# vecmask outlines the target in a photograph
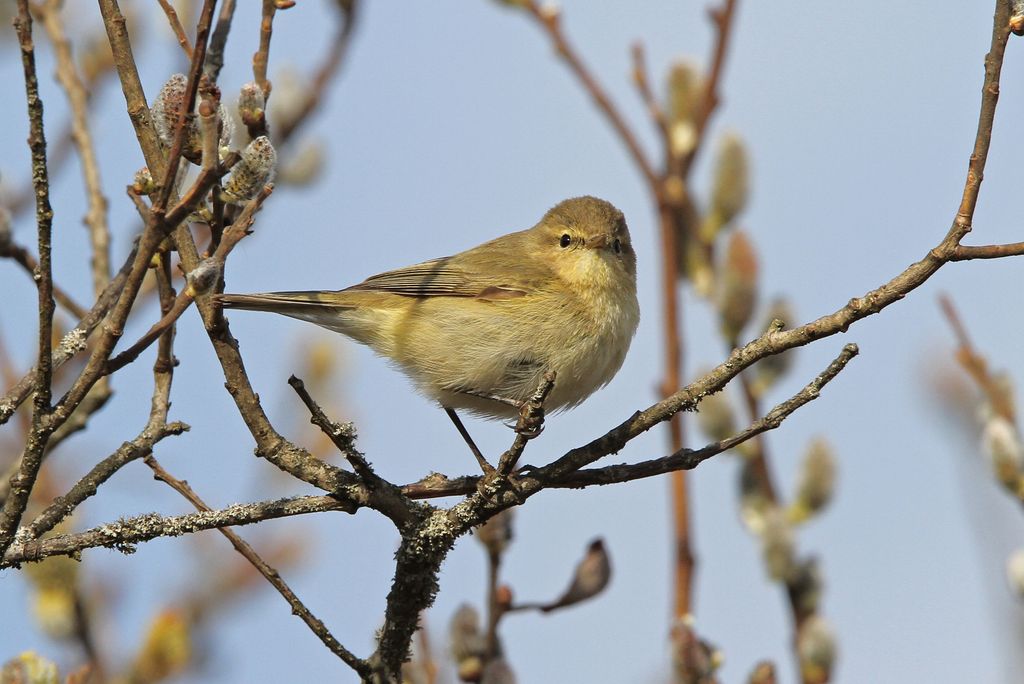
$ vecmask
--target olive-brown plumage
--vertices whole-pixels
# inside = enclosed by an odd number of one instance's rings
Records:
[[[635,256],[623,214],[610,203],[593,197],[578,197],[558,203],[531,229],[505,235],[460,253],[373,276],[341,291],[284,292],[220,296],[223,307],[270,311],[311,322],[346,335],[394,362],[426,394],[448,409],[464,408],[480,416],[502,418],[516,416],[516,408],[482,394],[522,403],[539,387],[546,371],[555,371],[558,378],[545,406],[550,410],[575,406],[612,379],[621,366],[639,320],[636,286]]]

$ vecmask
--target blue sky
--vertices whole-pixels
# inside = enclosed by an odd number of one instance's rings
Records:
[[[344,73],[305,135],[327,153],[324,175],[314,187],[276,192],[227,266],[228,290],[338,289],[382,270],[461,250],[496,235],[530,226],[557,200],[584,193],[605,197],[625,211],[638,253],[642,326],[615,382],[577,409],[552,420],[524,457],[533,464],[559,455],[653,401],[661,370],[656,223],[645,189],[625,151],[533,24],[496,2],[368,3]],[[1022,612],[1004,585],[1002,560],[1022,539],[1021,511],[991,483],[972,435],[966,437],[942,414],[930,380],[950,363],[952,342],[935,297],[948,291],[958,304],[979,348],[1020,382],[1020,263],[1008,260],[951,264],[909,298],[838,337],[799,351],[795,370],[769,400],[782,400],[819,372],[848,340],[859,343],[862,355],[816,400],[768,437],[777,482],[791,492],[801,454],[811,437],[825,435],[839,456],[839,489],[832,507],[799,534],[799,549],[820,557],[827,585],[822,609],[839,636],[838,682],[1017,681],[1021,663],[1010,658]],[[763,297],[789,295],[801,322],[831,311],[893,276],[939,241],[956,212],[977,120],[983,61],[991,32],[991,3],[934,2],[742,3],[713,135],[736,130],[749,144],[753,167],[752,201],[742,220],[761,256]],[[521,681],[664,682],[671,601],[667,482],[658,479],[586,491],[542,493],[519,512],[504,577],[525,600],[555,596],[591,537],[604,536],[616,571],[608,592],[596,601],[548,617],[514,616],[503,624],[504,643]],[[304,340],[328,338],[346,363],[337,401],[359,428],[361,448],[386,478],[405,483],[433,470],[458,475],[474,465],[441,411],[413,392],[407,381],[364,348],[284,317],[240,313],[230,318],[254,382],[272,418],[300,442],[314,441],[286,382]],[[696,613],[699,631],[724,651],[723,681],[740,681],[760,658],[772,658],[792,681],[788,608],[780,590],[765,578],[757,545],[737,520],[737,461],[724,455],[701,466],[692,478],[698,560]],[[179,326],[173,416],[194,426],[191,433],[160,446],[164,465],[217,505],[267,494],[269,465],[256,462],[198,318],[190,311]],[[309,563],[287,575],[295,590],[349,648],[368,654],[390,580],[396,535],[379,515],[366,512],[270,523],[279,533],[309,535],[315,550]],[[655,157],[655,135],[630,84],[629,44],[642,38],[656,85],[676,57],[705,61],[711,36],[701,3],[591,3],[563,2],[564,28]],[[234,682],[352,677],[268,589],[215,622],[208,681]],[[100,549],[85,553],[85,572],[126,587],[109,639],[127,654],[152,611],[203,572],[181,539],[148,543],[130,558]],[[1021,240],[1017,151],[1024,106],[1021,47],[1010,41],[994,140],[971,244]],[[149,355],[118,379],[112,407],[54,459],[78,474],[140,428],[148,411]],[[121,192],[141,162],[115,83],[107,84],[96,130],[118,257],[127,250],[133,210]],[[84,200],[74,162],[56,183],[56,263],[67,286],[86,299]],[[138,463],[116,476],[82,512],[82,526],[137,512],[187,510]],[[278,14],[271,56],[271,79],[287,65],[306,70],[324,48],[328,15],[319,2]],[[464,539],[441,571],[442,592],[427,619],[438,644],[458,603],[484,600],[484,554],[474,540]],[[10,264],[0,264],[0,329],[17,360],[27,364],[32,350],[32,282]],[[725,356],[709,306],[687,295],[685,342],[689,373]],[[1,111],[0,172],[12,185],[23,179],[27,156],[23,105],[13,96]],[[220,85],[230,93],[250,77],[245,66],[257,39],[255,4],[241,3]],[[149,21],[140,48],[146,91],[152,94],[181,61],[161,22]],[[33,647],[67,662],[71,655],[38,635],[26,616],[20,628],[0,632],[0,655]],[[25,616],[25,583],[11,571],[0,572],[0,612]],[[64,104],[49,80],[53,63],[45,53],[39,63],[51,131],[64,119]],[[469,428],[488,454],[504,449],[511,437],[502,425],[473,420]],[[664,453],[667,437],[657,430],[629,445],[617,458],[637,461]],[[0,45],[2,83],[20,83],[20,66],[11,43]],[[20,242],[33,242],[32,226],[23,219],[14,230]],[[125,336],[131,339],[151,321],[147,314]],[[706,159],[694,177],[705,188]],[[233,553],[212,535],[207,545]]]

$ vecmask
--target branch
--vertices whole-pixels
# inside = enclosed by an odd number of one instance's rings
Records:
[[[53,355],[52,365],[55,369],[59,368],[68,360],[85,349],[87,339],[102,320],[121,293],[136,257],[138,248],[136,242],[118,274],[107,286],[94,305],[81,320],[76,327],[66,334]],[[35,367],[0,399],[0,426],[7,421],[31,392],[36,371]]]
[[[206,73],[215,84],[224,63],[224,53],[236,5],[235,0],[223,0],[218,20],[210,41],[206,63]]]
[[[70,555],[85,549],[100,546],[120,548],[163,536],[176,536],[223,526],[248,524],[274,518],[337,510],[353,513],[359,508],[352,501],[342,501],[329,496],[306,496],[295,498],[235,505],[222,510],[167,518],[154,513],[119,521],[83,532],[23,542],[12,546],[0,567],[38,560],[54,555]],[[545,488],[573,488],[627,481],[666,473],[679,468],[692,469],[712,456],[732,448],[757,434],[777,427],[791,414],[817,397],[824,386],[838,375],[857,353],[856,345],[847,345],[829,367],[793,397],[772,409],[766,416],[735,436],[696,450],[685,450],[660,459],[631,464],[562,473],[559,459],[548,466],[519,473],[518,480],[524,494],[530,495]],[[416,483],[401,488],[411,499],[474,493],[481,479],[476,476],[452,480],[437,476],[432,481]],[[31,531],[42,533],[52,514],[45,512],[33,521]],[[482,521],[466,520],[467,529]],[[436,511],[435,515],[447,515],[446,511]],[[174,430],[177,424],[169,424],[168,430]],[[599,445],[605,437],[590,443]],[[445,537],[442,525],[437,531]]]
[[[117,520],[79,533],[53,536],[44,539],[20,541],[12,544],[0,563],[0,567],[11,567],[26,562],[38,561],[54,555],[76,555],[84,549],[99,547],[113,548],[125,553],[132,553],[136,544],[161,537],[174,537],[220,527],[251,524],[270,519],[330,511],[356,512],[358,506],[349,501],[342,501],[330,496],[307,496],[243,504],[235,504],[219,510],[168,517],[152,513]]]
[[[168,331],[193,302],[197,293],[190,287],[183,290],[174,300],[172,305],[167,308],[160,320],[156,323],[131,346],[106,362],[103,374],[110,375],[137,359],[139,355],[163,334]],[[255,218],[255,214],[273,191],[273,185],[267,185],[246,205],[232,224],[224,233],[216,251],[212,258],[222,271],[225,259],[242,238],[248,235]]]
[[[695,139],[693,147],[682,161],[682,176],[687,173],[698,153],[705,136],[706,130],[712,114],[719,104],[720,98],[718,93],[733,26],[737,0],[724,0],[721,7],[709,10],[709,14],[716,28],[717,34],[710,68],[701,105],[695,120]]]
[[[512,446],[500,456],[497,471],[502,477],[506,477],[511,473],[522,454],[528,441],[539,435],[543,429],[544,409],[544,403],[554,386],[556,378],[555,371],[547,371],[537,389],[520,410],[520,415],[515,428],[516,436]]]
[[[264,561],[251,546],[232,530],[225,528],[218,529],[225,536],[236,550],[276,589],[292,608],[292,613],[300,618],[328,649],[364,678],[370,674],[369,665],[345,648],[333,635],[320,619],[314,616],[280,576],[279,572]],[[211,510],[186,482],[172,477],[151,455],[144,458],[146,463],[153,471],[155,478],[167,484],[192,503],[197,510],[211,513]]]
[[[276,0],[263,0],[262,7],[262,15],[260,24],[259,45],[257,50],[252,59],[254,80],[264,93],[265,100],[270,97],[271,85],[267,78],[267,70],[269,58],[269,51],[273,28],[273,20],[277,10]]]
[[[292,374],[288,381],[311,414],[311,423],[319,427],[351,465],[368,490],[368,497],[365,505],[384,514],[400,529],[412,521],[416,513],[413,503],[403,495],[399,488],[383,479],[375,473],[367,460],[355,447],[355,429],[351,423],[341,424],[331,421],[307,391],[302,380]]]
[[[1005,389],[1001,387],[998,379],[989,371],[986,359],[974,348],[967,331],[951,299],[945,295],[940,295],[940,305],[946,318],[954,332],[958,345],[955,356],[958,362],[972,378],[995,413],[1014,425],[1016,413],[1012,398]]]
[[[43,25],[54,47],[57,61],[57,77],[66,93],[72,115],[72,137],[82,165],[83,178],[88,198],[88,209],[84,220],[89,233],[92,254],[91,263],[94,297],[100,295],[110,278],[110,234],[107,216],[108,201],[103,193],[98,161],[88,121],[89,109],[89,96],[85,85],[78,74],[72,55],[70,42],[66,35],[60,14],[62,3],[55,0],[46,0],[42,8]]]
[[[39,266],[39,262],[34,257],[25,247],[17,244],[12,241],[0,244],[0,257],[10,258],[20,265],[29,276],[34,278],[35,273]],[[81,319],[86,315],[86,310],[77,303],[71,295],[54,283],[53,288],[53,295],[56,302],[62,306],[65,310],[76,318]]]
[[[159,3],[166,15],[171,29],[184,53],[186,60],[191,62],[193,55],[193,51],[188,38],[182,25],[175,9],[168,0],[158,0]]]
[[[647,108],[650,116],[659,131],[664,149],[668,152],[672,147],[668,120],[651,87],[646,64],[644,45],[638,41],[632,47],[633,69],[633,80],[641,99]]]
[[[995,245],[971,246],[958,245],[951,258],[950,261],[963,261],[977,259],[994,259],[1012,256],[1017,256],[1024,255],[1024,242]]]
[[[181,434],[189,429],[185,423],[173,422],[160,427],[156,432],[146,429],[132,440],[124,443],[115,451],[97,464],[63,496],[58,497],[26,527],[32,538],[38,538],[52,529],[68,516],[82,503],[97,492],[98,488],[124,466],[151,453],[154,446],[166,437]]]
[[[305,94],[305,98],[292,117],[280,123],[276,133],[275,139],[280,145],[284,145],[318,108],[322,101],[327,87],[339,73],[350,45],[359,7],[359,0],[351,0],[351,2],[335,1],[335,9],[339,14],[336,35],[329,43],[329,50],[313,78],[309,89]]]
[[[999,83],[1005,51],[1010,32],[1010,3],[1003,0],[996,0],[990,49],[985,59],[985,73],[979,119],[974,145],[968,168],[968,173],[956,222],[962,224],[966,233],[971,227],[990,146],[995,113],[999,95]]]
[[[14,22],[21,52],[30,131],[28,141],[32,159],[32,175],[35,189],[39,260],[36,276],[38,287],[39,316],[38,327],[38,356],[34,384],[34,397],[31,430],[22,455],[18,472],[10,479],[9,492],[0,511],[0,558],[10,545],[36,482],[48,439],[52,431],[47,429],[47,420],[52,412],[51,400],[53,367],[52,362],[52,329],[54,309],[51,255],[52,220],[53,214],[50,204],[42,101],[39,96],[32,31],[32,21],[28,0],[18,0],[18,15]]]
[[[560,12],[557,8],[543,7],[535,0],[526,0],[525,8],[547,34],[557,53],[566,63],[626,146],[638,169],[652,189],[659,185],[657,174],[640,145],[636,136],[601,86],[566,39],[561,29]]]
[[[85,368],[59,403],[50,417],[48,429],[54,429],[67,419],[97,381],[102,378],[107,359],[123,332],[123,328],[142,283],[152,258],[168,231],[172,229],[165,216],[166,207],[173,190],[173,181],[179,164],[187,112],[193,107],[198,84],[198,74],[205,51],[205,41],[211,19],[214,0],[205,0],[197,32],[197,43],[189,76],[187,107],[182,111],[171,152],[171,160],[165,164],[153,128],[124,26],[124,17],[120,14],[116,0],[99,0],[112,50],[133,121],[148,164],[155,177],[161,175],[158,170],[163,169],[163,187],[149,214],[150,218],[143,232],[138,251],[125,285],[112,311],[103,335],[97,342]],[[154,149],[147,149],[149,132],[153,134]],[[143,113],[136,116],[131,113],[139,107]]]
[[[786,418],[808,403],[818,398],[823,387],[834,379],[859,352],[855,344],[847,344],[827,368],[795,395],[771,409],[765,416],[753,423],[746,429],[727,439],[715,442],[700,449],[683,449],[669,456],[633,464],[628,464],[581,470],[546,485],[552,487],[581,487],[616,483],[660,475],[682,469],[691,470],[707,459],[737,446],[765,432],[778,428]],[[543,468],[529,474],[542,478]]]
[[[154,179],[163,178],[167,166],[139,76],[126,26],[126,21],[118,6],[118,0],[98,0],[100,9],[127,106],[128,113],[147,164]]]

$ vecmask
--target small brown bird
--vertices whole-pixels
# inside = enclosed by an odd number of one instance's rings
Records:
[[[411,378],[418,389],[450,411],[461,408],[483,417],[512,418],[542,383],[546,372],[555,371],[557,379],[545,405],[550,411],[575,406],[612,379],[621,366],[640,319],[636,291],[636,260],[623,214],[607,201],[588,196],[565,200],[549,210],[535,227],[499,237],[461,253],[382,273],[341,291],[309,291],[220,296],[223,307],[274,312],[312,322],[361,342],[388,359]]]

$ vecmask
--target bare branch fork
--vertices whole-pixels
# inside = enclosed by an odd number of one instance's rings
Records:
[[[222,526],[219,531],[246,560],[278,591],[291,607],[294,614],[299,617],[322,642],[325,646],[360,675],[366,677],[370,672],[368,664],[354,655],[340,643],[323,623],[311,612],[282,578],[277,570],[272,567],[246,542],[235,532]],[[144,460],[153,471],[155,478],[167,484],[190,502],[200,512],[211,512],[211,510],[186,482],[175,478],[162,467],[152,455],[147,455]]]

